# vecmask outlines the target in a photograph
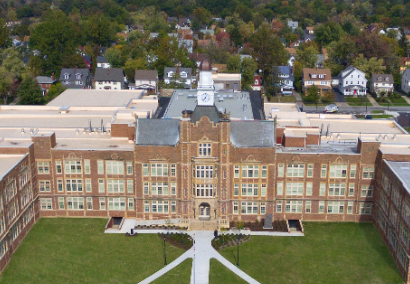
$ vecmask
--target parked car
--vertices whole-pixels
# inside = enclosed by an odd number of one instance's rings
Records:
[[[324,112],[327,113],[333,113],[338,111],[338,108],[336,104],[330,104],[326,106]]]

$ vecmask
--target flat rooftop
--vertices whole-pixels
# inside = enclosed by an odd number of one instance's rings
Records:
[[[215,105],[219,112],[224,112],[225,108],[230,114],[230,118],[233,120],[252,120],[254,119],[249,92],[231,92],[219,91],[215,93]],[[191,90],[179,89],[174,91],[169,104],[165,112],[163,117],[174,118],[182,118],[182,110],[194,110],[197,104],[197,90]]]
[[[139,90],[104,90],[82,89],[68,89],[53,100],[48,103],[47,106],[64,106],[95,107],[126,107],[130,104],[133,99],[139,99],[142,95],[143,91]]]
[[[315,126],[319,127],[319,128],[323,126],[323,130],[327,130],[329,124],[329,132],[336,133],[366,133],[389,134],[403,134],[405,133],[402,128],[395,123],[395,121],[389,120],[369,120],[347,119],[337,119],[325,117],[320,119],[312,118],[310,120],[310,126]]]
[[[396,175],[403,184],[404,187],[410,195],[410,162],[399,162],[387,161],[385,160],[386,163],[390,168]]]
[[[0,180],[2,180],[7,173],[18,163],[27,155],[13,155],[1,154],[0,157]]]

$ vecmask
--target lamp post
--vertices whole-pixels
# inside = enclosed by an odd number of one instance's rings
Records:
[[[238,238],[237,253],[237,266],[239,266],[239,248],[240,234],[238,234]]]
[[[164,235],[164,242],[163,246],[164,254],[164,266],[168,265],[167,264],[166,257],[166,249],[165,244],[166,238]]]

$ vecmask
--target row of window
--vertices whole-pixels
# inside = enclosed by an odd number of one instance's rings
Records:
[[[112,193],[124,193],[126,188],[127,193],[134,193],[134,187],[133,180],[111,179],[98,179],[98,193],[106,193],[104,192]],[[92,192],[92,184],[91,179],[57,179],[57,192],[83,192],[85,188],[85,192]],[[49,180],[39,180],[39,192],[51,192],[50,182]]]
[[[125,171],[127,175],[133,175],[133,166],[131,161],[125,161],[103,160],[97,160],[97,164],[98,174],[116,174],[123,175]],[[84,174],[91,174],[90,160],[65,160],[63,161],[59,160],[55,160],[56,172],[58,174],[63,174],[63,168],[64,170],[64,174],[82,174],[84,168]],[[50,174],[50,162],[37,162],[37,166],[38,174]],[[105,167],[103,166],[105,161]]]
[[[267,177],[267,166],[263,165],[264,166],[254,165],[244,165],[238,166],[240,165],[234,165],[234,178],[259,178],[260,175],[263,179]]]
[[[92,197],[76,197],[58,197],[57,201],[58,203],[56,209],[61,210],[94,210],[94,203]],[[116,197],[109,198],[101,197],[98,198],[99,206],[98,210],[107,210],[107,200],[108,202],[108,210],[113,211],[125,211],[127,207],[129,211],[130,210],[134,210],[134,198]],[[53,210],[53,198],[40,198],[40,205],[42,210]]]
[[[306,169],[306,164],[287,164],[286,169],[286,177],[306,177],[313,177],[314,173],[314,164],[308,164]],[[356,178],[356,172],[357,170],[356,165],[350,165],[348,175],[348,165],[329,165],[329,178]],[[374,167],[364,167],[363,169],[362,178],[365,179],[374,179]],[[321,165],[320,178],[328,178],[328,165]],[[285,164],[278,164],[278,177],[285,177]]]
[[[167,176],[175,177],[176,175],[176,164],[171,164],[169,165],[165,163],[153,163],[147,164],[149,163],[144,163],[143,166],[143,176],[161,177],[162,176],[166,177]],[[170,171],[168,170],[170,167]]]
[[[354,202],[347,202],[347,210],[345,201],[319,201],[317,211],[317,213],[338,214],[354,214]],[[310,201],[288,200],[284,201],[278,200],[276,203],[276,212],[281,214],[283,210],[283,206],[285,206],[284,211],[286,213],[303,213],[303,203],[305,206],[304,213],[312,213],[312,202]],[[373,203],[360,203],[360,207],[359,212],[363,215],[371,215]]]
[[[304,196],[302,195],[311,196],[312,194],[312,190],[313,182],[306,182],[306,186],[304,182],[288,182],[284,183],[279,181],[277,184],[277,195],[284,195],[284,187],[285,189],[285,195],[290,196]],[[345,197],[347,192],[349,196],[354,196],[355,188],[355,184],[353,183],[345,184],[347,183],[329,183],[326,189],[326,183],[320,183],[319,192],[320,196],[328,196],[336,196]],[[361,186],[360,197],[373,197],[373,186]]]

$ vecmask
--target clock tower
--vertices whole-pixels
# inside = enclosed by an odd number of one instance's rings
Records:
[[[214,104],[214,86],[212,78],[212,68],[210,63],[208,59],[204,59],[201,63],[199,70],[200,70],[199,75],[199,80],[197,90],[197,101],[199,106],[213,106]]]

